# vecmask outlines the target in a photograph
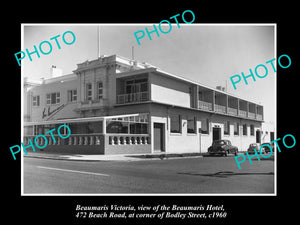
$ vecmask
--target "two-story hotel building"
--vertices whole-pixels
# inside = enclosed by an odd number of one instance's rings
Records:
[[[28,139],[43,133],[47,138],[48,144],[44,151],[83,154],[131,154],[164,152],[168,153],[197,152],[206,152],[214,139],[228,139],[240,150],[246,151],[250,143],[261,142],[261,130],[263,119],[263,106],[217,89],[208,87],[199,83],[168,73],[146,63],[142,63],[115,55],[98,57],[98,59],[77,64],[77,68],[72,74],[56,76],[36,82],[24,81],[24,145],[28,144]],[[71,130],[71,136],[67,139],[62,139],[56,134],[56,143],[54,143],[50,135],[44,134],[53,128],[57,128],[62,124],[67,124]],[[45,140],[41,138],[37,140],[41,146]]]

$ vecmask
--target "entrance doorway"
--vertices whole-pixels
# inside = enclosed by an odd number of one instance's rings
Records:
[[[256,130],[256,143],[261,143],[261,131],[260,130]]]
[[[213,136],[212,134],[213,141],[218,140],[222,139],[221,138],[221,128],[219,127],[213,127]]]
[[[165,151],[164,144],[164,124],[162,123],[154,123],[154,151],[159,151],[163,152]]]

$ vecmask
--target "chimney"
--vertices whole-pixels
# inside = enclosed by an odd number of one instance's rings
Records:
[[[225,87],[221,86],[216,86],[216,90],[217,89],[221,91],[225,92]]]
[[[50,74],[51,78],[56,77],[62,76],[62,69],[56,68],[56,66],[52,65],[52,67],[50,69]]]

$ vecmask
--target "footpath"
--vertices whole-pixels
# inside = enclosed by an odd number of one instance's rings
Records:
[[[24,157],[29,158],[41,158],[45,159],[62,160],[83,161],[133,161],[154,160],[166,160],[170,159],[187,158],[201,158],[206,153],[173,153],[168,154],[162,153],[144,154],[140,154],[118,155],[87,155],[71,154],[73,155],[67,154],[62,154],[46,153],[28,152],[28,154],[27,155],[23,154]]]

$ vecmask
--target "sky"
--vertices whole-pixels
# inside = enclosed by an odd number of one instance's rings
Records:
[[[31,55],[32,61],[26,56],[22,61],[22,75],[34,80],[50,77],[50,69],[52,65],[63,70],[63,74],[70,74],[77,68],[77,64],[89,60],[97,59],[98,53],[98,27],[100,27],[100,55],[111,55],[116,54],[128,58],[132,58],[132,46],[134,50],[134,59],[140,62],[147,62],[165,71],[214,88],[219,85],[227,87],[227,92],[246,99],[264,105],[265,122],[275,122],[276,74],[266,62],[276,57],[275,47],[276,36],[274,24],[184,24],[180,24],[180,28],[173,24],[170,32],[165,34],[159,31],[159,38],[155,32],[151,34],[152,41],[148,37],[145,30],[146,26],[150,32],[153,28],[153,24],[34,24],[23,24],[24,28],[22,50],[34,51],[34,44],[37,48],[42,41],[49,41],[52,45],[52,52],[47,55],[40,54],[40,58],[35,54]],[[247,78],[248,86],[242,79],[235,90],[230,80],[231,76],[242,72],[246,75],[250,74],[249,68],[253,70],[260,64],[266,65],[268,69],[268,75],[264,78],[256,78],[256,82],[251,78]],[[66,45],[61,38],[66,31],[72,31],[77,39],[72,45]],[[141,30],[145,32],[144,38],[140,39],[140,46],[136,41],[134,33]],[[58,35],[60,35],[57,39],[62,49],[58,49],[55,40],[49,39]],[[161,29],[166,31],[170,28],[165,22]],[[43,44],[43,51],[47,51],[47,44]],[[66,40],[69,41],[71,35],[66,35]],[[258,73],[264,74],[264,70]]]

